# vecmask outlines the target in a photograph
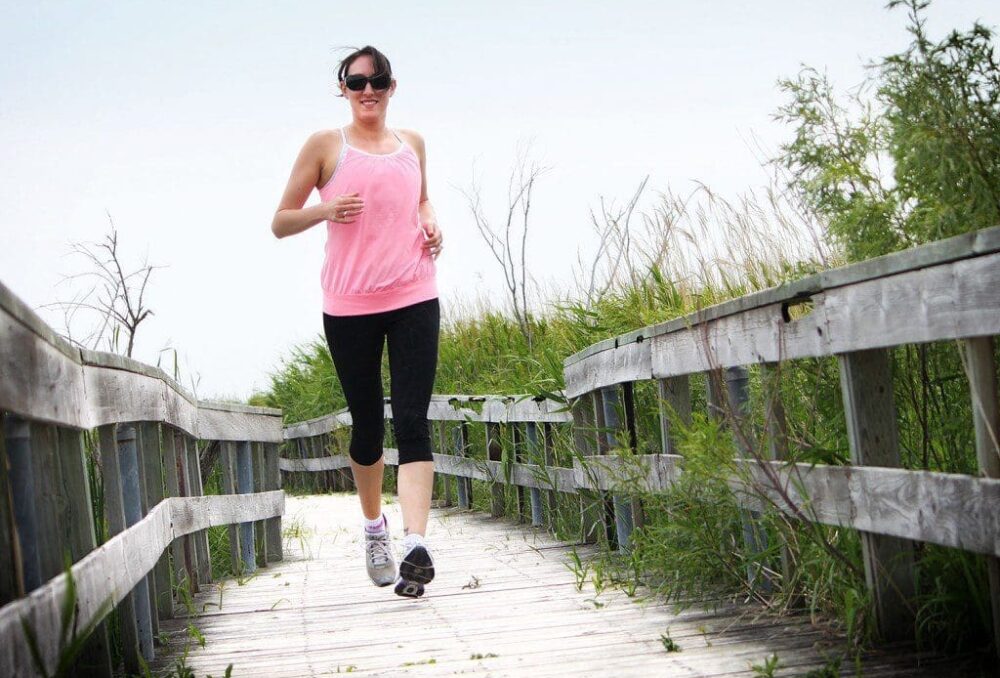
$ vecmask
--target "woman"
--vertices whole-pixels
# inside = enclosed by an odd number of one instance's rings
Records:
[[[298,233],[326,221],[328,238],[321,278],[323,293],[323,321],[328,346],[352,416],[350,460],[364,518],[366,566],[371,580],[380,587],[394,582],[397,595],[418,598],[434,575],[433,561],[424,540],[433,483],[433,463],[427,414],[436,370],[440,316],[434,264],[442,248],[442,237],[427,192],[424,140],[416,131],[386,128],[387,105],[396,88],[389,60],[375,48],[368,45],[345,56],[338,69],[339,90],[350,106],[353,121],[342,129],[320,131],[309,137],[298,156],[271,227],[278,239]],[[388,341],[391,388],[392,425],[399,453],[398,492],[404,523],[403,555],[397,572],[381,501],[384,464],[382,457],[384,426],[381,362],[383,341]],[[320,192],[321,204],[302,207],[314,187]]]

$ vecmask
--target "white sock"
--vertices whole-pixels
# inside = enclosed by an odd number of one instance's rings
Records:
[[[417,545],[427,546],[424,543],[423,536],[416,533],[410,533],[405,536],[403,540],[403,548],[404,552],[408,552]]]
[[[365,532],[371,534],[378,534],[386,531],[387,521],[385,520],[384,513],[377,518],[370,520],[366,518],[363,518],[363,524]]]

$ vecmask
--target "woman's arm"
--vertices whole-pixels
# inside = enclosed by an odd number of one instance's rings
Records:
[[[334,220],[340,223],[351,223],[360,211],[362,204],[361,198],[351,196],[339,196],[331,201],[304,208],[304,203],[319,181],[323,166],[323,158],[339,154],[339,148],[330,148],[331,144],[339,144],[339,137],[328,131],[321,131],[309,136],[295,162],[285,190],[272,221],[272,232],[278,239],[296,234],[326,220]],[[346,213],[344,218],[333,218],[337,211]]]
[[[442,248],[442,237],[434,209],[429,199],[427,191],[426,166],[426,155],[424,141],[421,135],[411,130],[404,131],[409,136],[420,161],[421,176],[422,180],[420,201],[418,211],[420,221],[428,237],[423,244],[424,249],[428,251],[435,260],[438,256]]]

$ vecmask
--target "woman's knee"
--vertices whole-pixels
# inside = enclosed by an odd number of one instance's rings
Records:
[[[374,464],[382,457],[384,441],[384,420],[380,419],[376,421],[367,422],[355,420],[352,424],[352,431],[349,452],[351,458],[357,463],[364,466],[369,466]]]
[[[433,462],[433,453],[429,444],[425,446],[409,446],[399,445],[398,454],[398,463],[401,465],[412,462],[423,461]]]
[[[411,413],[407,413],[393,419],[393,427],[399,455],[399,463],[403,464],[413,461],[433,461],[429,424],[426,416],[421,416]]]

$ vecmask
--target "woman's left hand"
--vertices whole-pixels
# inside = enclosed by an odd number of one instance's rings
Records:
[[[443,248],[442,239],[442,235],[436,221],[426,221],[422,224],[427,236],[423,244],[423,248],[429,252],[433,259],[437,258]]]

